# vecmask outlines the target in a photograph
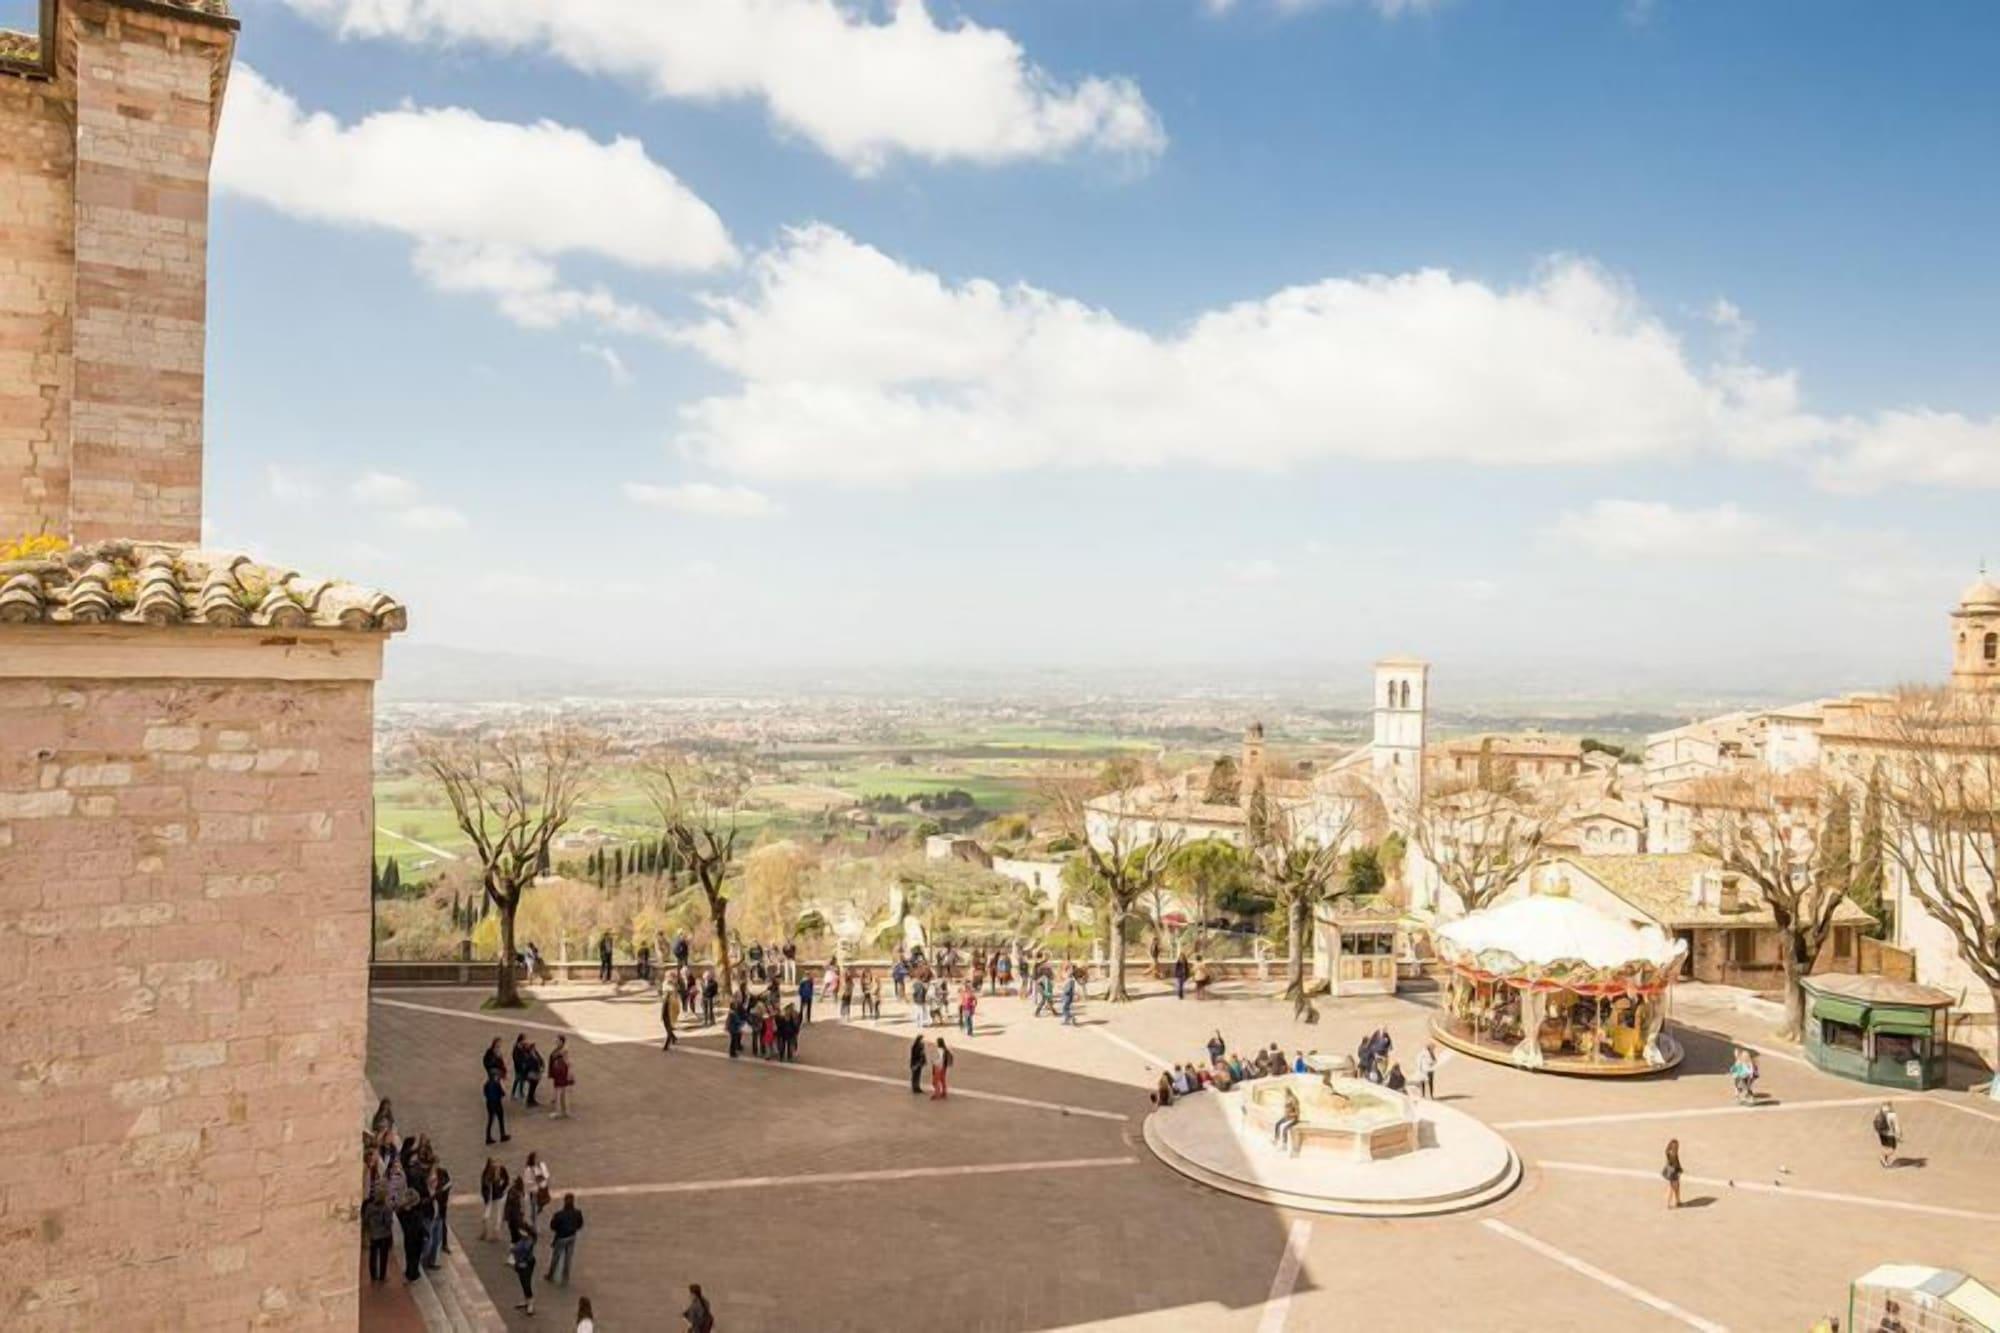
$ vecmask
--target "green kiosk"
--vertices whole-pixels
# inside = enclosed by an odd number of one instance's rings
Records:
[[[1803,979],[1806,1007],[1804,1050],[1810,1063],[1831,1073],[1877,1085],[1916,1090],[1942,1086],[1946,1073],[1948,1016],[1953,997],[1937,988],[1875,976],[1833,972]]]

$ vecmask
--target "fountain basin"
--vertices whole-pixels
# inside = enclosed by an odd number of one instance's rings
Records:
[[[1305,1152],[1332,1154],[1356,1161],[1378,1160],[1416,1150],[1420,1145],[1419,1124],[1408,1098],[1362,1079],[1293,1074],[1256,1081],[1246,1087],[1239,1108],[1248,1128],[1271,1136],[1284,1112],[1287,1090],[1298,1099],[1300,1120],[1288,1136],[1293,1157]]]

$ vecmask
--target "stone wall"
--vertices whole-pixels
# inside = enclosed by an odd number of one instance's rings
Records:
[[[200,539],[208,178],[213,136],[235,31],[228,21],[105,0],[64,0],[56,7],[54,80],[0,73],[0,262],[0,538],[46,530],[82,542],[113,538],[195,543]]]
[[[70,315],[74,289],[74,104],[54,82],[0,72],[0,540],[20,534],[66,531],[69,500],[69,395],[71,383]]]
[[[0,1324],[10,1329],[194,1329],[355,1326],[358,1315],[353,1197],[366,1030],[372,704],[371,681],[0,679],[0,997],[7,1079],[0,1119]]]

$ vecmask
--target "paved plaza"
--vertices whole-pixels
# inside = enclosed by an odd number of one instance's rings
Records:
[[[728,1058],[721,1029],[692,1030],[670,1054],[658,1050],[657,1004],[649,994],[579,986],[548,989],[518,1017],[481,1014],[479,991],[410,989],[373,997],[369,1073],[407,1128],[429,1131],[457,1180],[454,1231],[513,1329],[561,1329],[584,1293],[607,1331],[677,1329],[688,1282],[702,1283],[725,1330],[1112,1329],[1671,1329],[1804,1330],[1823,1313],[1845,1313],[1846,1282],[1883,1260],[1904,1260],[2000,1276],[2000,1107],[1962,1094],[1899,1095],[1908,1164],[1884,1171],[1869,1127],[1876,1090],[1823,1075],[1767,1045],[1760,1107],[1734,1106],[1727,1074],[1730,1035],[1762,1041],[1758,1019],[1692,987],[1678,1007],[1687,1063],[1662,1079],[1582,1081],[1448,1057],[1439,1074],[1439,1095],[1507,1136],[1526,1164],[1522,1185],[1498,1203],[1447,1218],[1380,1220],[1296,1214],[1201,1187],[1153,1159],[1140,1134],[1160,1060],[1191,1060],[1215,1028],[1235,1047],[1352,1049],[1366,1030],[1387,1025],[1408,1069],[1429,1020],[1428,996],[1321,1002],[1321,1023],[1299,1027],[1281,1002],[1243,990],[1199,1003],[1152,991],[1127,1007],[1091,1003],[1080,1027],[1064,1029],[1008,998],[984,1001],[976,1038],[938,1028],[960,1053],[947,1103],[908,1093],[909,1016],[889,1005],[881,1023],[816,1021],[794,1067]],[[476,1180],[483,1158],[479,1055],[487,1040],[528,1030],[547,1048],[568,1031],[579,1076],[573,1120],[510,1111],[509,1169],[536,1149],[550,1162],[556,1195],[574,1189],[587,1218],[569,1291],[538,1290],[538,1316],[519,1316],[501,1245],[477,1240]],[[1668,1212],[1658,1170],[1666,1140],[1681,1140],[1688,1207]]]

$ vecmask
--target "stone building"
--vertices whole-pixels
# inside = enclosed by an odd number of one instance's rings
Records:
[[[0,35],[0,1033],[9,1061],[0,1142],[10,1170],[0,1197],[0,1325],[10,1329],[352,1328],[358,1322],[354,1201],[366,1033],[373,684],[404,609],[383,594],[200,548],[207,165],[236,30],[219,0],[44,0],[36,36]]]

